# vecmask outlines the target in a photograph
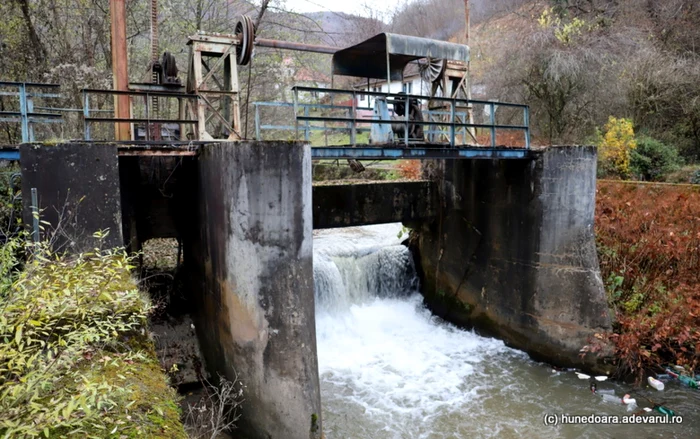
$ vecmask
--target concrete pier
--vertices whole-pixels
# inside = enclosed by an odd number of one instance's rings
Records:
[[[596,253],[594,230],[596,152],[594,147],[553,147],[541,150],[533,161],[462,160],[433,162],[433,174],[439,186],[440,209],[435,220],[424,223],[418,232],[418,239],[413,248],[422,268],[423,286],[427,302],[434,312],[448,320],[501,338],[511,346],[524,350],[537,359],[599,371],[608,370],[605,359],[592,354],[580,355],[580,349],[596,341],[595,333],[611,330],[611,322]]]
[[[309,146],[291,142],[243,142],[207,145],[202,148],[198,161],[197,182],[193,197],[194,221],[185,242],[185,261],[194,283],[191,292],[195,307],[195,324],[207,365],[212,371],[232,379],[237,375],[243,382],[245,400],[240,426],[243,436],[252,439],[299,439],[320,438],[322,431],[321,406],[316,347],[312,255],[311,155]]]

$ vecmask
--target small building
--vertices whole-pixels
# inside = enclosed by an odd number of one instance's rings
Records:
[[[429,96],[431,91],[431,85],[423,79],[420,73],[420,66],[416,63],[409,63],[406,67],[403,73],[403,78],[400,80],[392,80],[388,86],[386,79],[369,79],[363,83],[356,83],[353,87],[353,89],[361,91],[380,92],[397,93],[401,92],[412,95],[424,95]],[[360,109],[370,110],[374,108],[374,97],[361,94],[358,94],[356,101],[357,108]],[[424,100],[422,103],[427,104]]]

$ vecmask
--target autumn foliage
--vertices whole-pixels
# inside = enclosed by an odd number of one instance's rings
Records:
[[[620,119],[610,116],[608,122],[604,127],[605,131],[599,138],[598,143],[598,150],[601,167],[609,174],[625,178],[629,175],[631,154],[637,146],[632,120],[621,118]]]
[[[696,353],[700,351],[700,186],[647,184],[626,182],[598,181],[596,227],[601,273],[606,286],[609,302],[617,317],[615,332],[611,337],[616,347],[620,374],[641,376],[643,372],[667,363],[683,364],[697,370],[700,360]]]
[[[397,174],[402,178],[408,179],[417,180],[421,178],[421,161],[417,160],[404,160],[399,162],[396,166]]]

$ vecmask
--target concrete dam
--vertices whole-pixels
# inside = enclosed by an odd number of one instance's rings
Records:
[[[56,244],[73,252],[93,248],[92,232],[109,228],[108,244],[136,251],[150,238],[178,238],[183,244],[193,320],[210,374],[241,378],[247,390],[240,432],[250,438],[318,438],[330,428],[339,437],[363,434],[342,428],[357,410],[373,411],[372,400],[395,417],[382,424],[402,438],[401,428],[420,428],[401,417],[414,412],[390,404],[427,398],[429,405],[447,395],[466,411],[469,389],[438,381],[438,377],[478,376],[497,362],[504,367],[523,350],[536,360],[596,372],[607,371],[606,356],[583,351],[599,332],[610,331],[611,323],[598,267],[593,230],[596,156],[594,147],[554,147],[530,150],[524,158],[425,159],[423,181],[312,186],[312,149],[305,142],[204,142],[166,153],[147,146],[138,155],[114,143],[74,143],[51,146],[21,145],[22,193],[37,192],[42,219],[74,238]],[[412,229],[397,242],[396,231],[332,232],[324,229],[399,222]],[[415,358],[410,358],[389,339],[376,334],[402,334]],[[410,393],[411,384],[422,377],[433,382],[434,395],[425,389]],[[503,357],[464,360],[486,348]],[[390,380],[406,394],[378,393]],[[448,322],[503,340],[488,339],[450,326]],[[526,359],[521,373],[534,374],[538,364]],[[25,197],[26,224],[32,224],[31,198]],[[431,336],[436,346],[450,346],[442,355],[430,350]],[[361,378],[346,371],[355,366],[369,373]],[[376,326],[381,316],[393,316],[386,326]],[[337,403],[353,400],[344,413]],[[435,416],[453,416],[437,409]],[[394,370],[389,376],[378,371]]]

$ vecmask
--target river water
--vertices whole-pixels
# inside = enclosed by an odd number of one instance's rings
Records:
[[[613,390],[620,396],[631,391],[639,406],[631,412],[626,405],[607,402],[589,391],[589,380],[580,380],[574,372],[554,372],[550,366],[532,361],[525,353],[505,346],[503,342],[457,328],[432,315],[423,305],[410,252],[400,244],[401,225],[391,224],[356,228],[314,231],[314,270],[319,368],[322,396],[324,429],[327,439],[492,438],[597,438],[621,437],[648,438],[700,438],[700,392],[668,382],[664,392],[607,381],[598,383],[598,388]],[[680,425],[639,424],[631,425],[564,425],[548,426],[543,422],[545,414],[596,415],[624,417],[651,405],[643,396],[664,404],[684,417]]]

